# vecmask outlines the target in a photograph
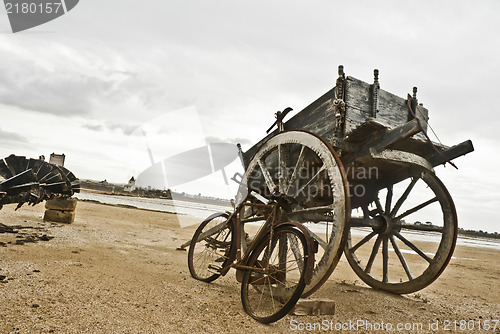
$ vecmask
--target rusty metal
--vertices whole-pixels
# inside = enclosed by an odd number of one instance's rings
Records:
[[[272,130],[275,125],[277,125],[278,129],[279,132],[283,131],[283,120],[289,112],[293,110],[292,108],[288,107],[281,111],[277,111],[275,114],[276,121],[270,126],[266,132],[267,133],[268,133]]]
[[[16,211],[24,204],[35,205],[45,200],[56,198],[70,197],[75,193],[80,191],[80,181],[69,170],[62,166],[51,164],[41,159],[28,159],[22,156],[10,155],[0,161],[0,210],[4,204],[17,203]]]
[[[219,214],[212,215],[203,222],[195,233],[190,243],[188,255],[188,264],[191,275],[197,279],[205,281],[212,281],[218,277],[227,274],[231,268],[236,269],[236,280],[242,283],[242,302],[247,313],[260,322],[267,323],[276,321],[285,315],[295,304],[313,275],[315,246],[305,227],[297,223],[283,221],[284,215],[283,201],[284,197],[278,193],[273,194],[275,199],[266,204],[255,202],[259,200],[250,193],[235,209],[233,213]],[[291,299],[285,298],[286,303],[281,304],[267,316],[258,316],[259,311],[252,307],[248,307],[248,303],[253,303],[254,298],[249,298],[248,285],[269,285],[259,293],[266,294],[272,289],[271,298],[282,297],[282,293],[289,287],[284,288],[293,278],[286,276],[295,270],[300,273],[297,284],[290,288],[294,295]],[[247,241],[242,220],[246,219],[245,213],[247,208],[259,208],[258,217],[262,224],[251,240]],[[286,253],[292,251],[297,256],[302,250],[304,256],[295,259],[298,265],[292,265]],[[227,217],[225,221],[217,223],[212,227],[208,227],[212,219],[217,219]],[[225,233],[223,240],[219,240],[222,231],[230,231],[230,235]],[[274,251],[279,252],[277,257],[271,256]],[[214,257],[215,250],[220,251]],[[299,237],[295,240],[292,236]],[[263,305],[257,307],[267,307]],[[258,258],[263,255],[262,259]]]

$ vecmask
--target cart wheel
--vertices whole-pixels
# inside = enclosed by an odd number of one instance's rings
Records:
[[[304,290],[307,262],[310,258],[306,239],[303,233],[297,229],[287,226],[282,226],[273,231],[272,241],[269,234],[258,243],[250,256],[246,266],[251,268],[244,272],[241,291],[242,304],[245,311],[253,318],[262,323],[269,323],[277,321],[287,314],[295,305]]]
[[[348,230],[345,226],[350,213],[350,209],[347,180],[341,162],[332,147],[323,139],[305,131],[287,131],[278,134],[264,143],[251,160],[245,173],[245,179],[249,187],[267,198],[278,189],[280,193],[286,195],[289,206],[284,214],[283,221],[292,221],[301,223],[307,228],[309,233],[317,242],[319,246],[311,284],[307,285],[304,291],[304,296],[308,296],[318,289],[328,278],[337,264],[342,253]]]
[[[226,213],[217,213],[210,216],[201,223],[194,234],[189,247],[188,256],[188,264],[189,270],[193,278],[206,282],[210,282],[216,279],[220,276],[219,270],[225,267],[229,260],[232,244],[232,226],[228,219],[229,215]]]
[[[353,215],[349,236],[345,248],[345,253],[349,263],[360,279],[374,288],[398,294],[412,293],[426,287],[439,277],[452,257],[457,237],[457,217],[453,200],[442,182],[431,172],[424,172],[419,175],[400,182],[380,191],[374,200],[363,208],[363,217],[358,218]],[[385,202],[379,199],[385,197]],[[378,255],[381,247],[381,256]]]

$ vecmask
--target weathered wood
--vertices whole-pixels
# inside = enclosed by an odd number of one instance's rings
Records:
[[[333,88],[293,117],[285,123],[285,130],[305,130],[314,133],[319,136],[324,137],[333,133],[335,125],[335,116],[333,112],[333,102],[335,94],[335,88]]]
[[[293,315],[301,316],[310,315],[335,315],[335,302],[331,300],[327,299],[321,299],[315,298],[317,299],[299,299],[296,304],[292,312]]]
[[[347,136],[359,126],[372,117],[387,126],[392,128],[404,124],[413,118],[411,115],[407,106],[407,100],[393,94],[382,89],[378,89],[377,99],[378,113],[373,114],[373,105],[374,101],[373,92],[373,86],[367,83],[350,76],[348,76],[346,82],[347,82],[346,93],[346,116],[345,135]],[[417,105],[416,116],[421,121],[422,127],[426,132],[428,119],[428,110],[422,106]]]
[[[413,95],[406,98],[399,97],[380,88],[378,80],[378,71],[375,71],[373,85],[350,76],[344,77],[343,71],[336,83],[342,86],[344,90],[335,87],[331,89],[294,116],[284,124],[284,130],[306,130],[323,138],[334,147],[346,167],[351,167],[354,160],[368,168],[370,163],[380,169],[381,177],[393,180],[415,172],[406,169],[416,155],[430,162],[431,167],[444,163],[445,159],[437,151],[442,152],[445,157],[450,160],[473,150],[472,143],[466,142],[452,148],[436,143],[430,143],[423,133],[427,130],[428,110],[418,103],[415,86],[413,90]],[[408,153],[401,163],[389,159],[382,161],[380,153],[385,149],[389,149]],[[278,131],[274,131],[243,154],[243,159],[247,165],[254,155],[268,139],[276,135]],[[340,98],[344,98],[345,106],[344,124],[340,132],[336,126],[336,115],[339,111],[338,107]],[[429,165],[425,163],[416,163],[421,167],[428,169]],[[407,104],[410,104],[414,114],[410,110]],[[349,181],[357,181],[349,177]],[[358,161],[364,157],[365,161]],[[419,158],[417,162],[424,161]]]
[[[70,224],[74,222],[75,215],[75,211],[70,211],[50,210],[50,209],[45,211],[43,219],[45,221],[55,222],[62,223]]]
[[[350,134],[346,135],[345,141],[351,143],[357,143],[364,142],[369,139],[373,138],[373,136],[381,131],[386,131],[386,126],[373,118],[369,118],[368,120],[356,128],[353,129]]]
[[[301,111],[284,123],[284,130],[303,130],[311,132],[324,138],[331,137],[334,132],[335,122],[335,116],[332,107],[335,94],[335,87],[334,87]],[[246,165],[264,143],[270,138],[277,134],[277,129],[266,136],[243,154],[243,159]]]
[[[412,120],[405,124],[378,134],[370,140],[358,146],[357,150],[346,156],[341,159],[344,165],[348,165],[356,159],[371,155],[373,153],[377,153],[396,143],[412,136],[422,130],[417,120]]]
[[[428,156],[429,163],[435,166],[446,163],[446,162],[467,154],[475,150],[474,149],[472,142],[469,140],[465,141],[448,149],[441,151],[441,155],[436,152],[429,157]]]
[[[77,199],[75,198],[54,198],[56,199],[51,199],[46,201],[45,206],[46,209],[56,210],[63,211],[74,211],[76,207],[77,203]]]

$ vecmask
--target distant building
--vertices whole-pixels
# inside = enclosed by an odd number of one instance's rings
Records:
[[[124,186],[124,191],[127,192],[131,192],[135,190],[136,188],[135,182],[136,182],[133,176],[132,176],[130,180],[129,180],[127,185]]]

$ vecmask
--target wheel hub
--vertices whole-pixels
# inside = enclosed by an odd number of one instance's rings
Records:
[[[376,228],[373,228],[374,231],[380,234],[386,235],[393,234],[395,233],[393,232],[399,232],[401,228],[399,222],[399,221],[400,220],[385,214],[382,214],[375,217],[380,223],[380,226]]]

